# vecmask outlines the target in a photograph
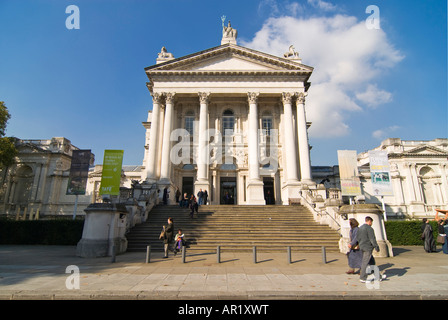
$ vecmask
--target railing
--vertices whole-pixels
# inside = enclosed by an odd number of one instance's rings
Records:
[[[292,258],[292,246],[287,246],[286,249],[287,264],[291,264],[293,263]],[[253,263],[256,264],[260,262],[262,262],[258,260],[257,253],[258,247],[253,245],[252,249],[252,253]],[[218,264],[223,262],[221,259],[222,246],[218,244],[216,251],[217,262]],[[326,247],[321,245],[322,261],[325,265],[326,264],[328,263],[326,253]],[[150,263],[151,259],[151,247],[149,244],[146,249],[146,256],[145,261],[146,263]],[[186,263],[186,259],[187,255],[186,254],[187,250],[185,246],[182,246],[181,252],[182,254],[182,263]],[[206,253],[209,254],[211,253]]]
[[[302,191],[300,195],[301,199],[303,199],[306,206],[308,208],[314,212],[314,214],[320,217],[325,215],[331,218],[338,227],[336,230],[340,233],[341,227],[340,223],[329,213],[324,209],[319,210],[316,210],[316,205],[313,200],[314,199],[307,199],[310,197],[310,193],[306,191]]]

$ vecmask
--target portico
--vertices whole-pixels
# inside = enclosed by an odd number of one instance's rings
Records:
[[[176,188],[183,192],[193,189],[195,196],[200,189],[208,191],[210,203],[219,204],[223,202],[224,192],[231,193],[235,204],[265,204],[268,190],[275,204],[288,204],[290,198],[297,198],[302,185],[312,183],[307,129],[309,125],[306,120],[305,99],[309,84],[308,80],[314,68],[302,64],[295,51],[281,58],[236,45],[230,41],[219,46],[176,59],[163,48],[155,65],[145,68],[149,80],[146,84],[153,98],[153,109],[148,113],[147,130],[147,145],[144,164],[146,180],[151,183],[157,183],[160,188],[168,187],[173,195]],[[230,34],[227,26],[226,37]]]

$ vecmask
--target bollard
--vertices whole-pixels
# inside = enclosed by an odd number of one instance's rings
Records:
[[[185,263],[186,253],[186,247],[184,246],[182,246],[182,263]]]
[[[288,264],[291,264],[292,261],[291,256],[291,248],[289,245],[287,248],[287,260]]]
[[[326,258],[326,249],[323,245],[322,248],[322,261],[325,265],[327,263]]]
[[[257,261],[257,250],[255,245],[253,248],[253,261],[256,265]]]
[[[150,262],[151,246],[149,245],[147,246],[146,257],[146,263],[150,263]]]
[[[221,250],[220,246],[217,246],[217,261],[218,265],[220,262],[220,258]]]

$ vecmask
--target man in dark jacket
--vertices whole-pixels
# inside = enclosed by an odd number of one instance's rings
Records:
[[[168,218],[168,225],[164,225],[163,228],[165,232],[164,233],[164,239],[163,237],[164,245],[164,252],[165,254],[163,258],[168,258],[168,250],[173,251],[173,248],[169,247],[172,246],[174,235],[174,225],[172,217]]]
[[[359,229],[357,234],[357,238],[361,252],[363,253],[361,266],[360,273],[360,282],[366,282],[367,278],[366,270],[372,257],[372,253],[374,248],[379,253],[379,247],[376,241],[374,230],[372,227],[373,219],[368,216],[365,219],[365,223]]]

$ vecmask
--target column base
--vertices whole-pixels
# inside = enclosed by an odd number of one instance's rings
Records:
[[[313,186],[317,184],[316,182],[311,179],[304,179],[300,180],[300,182],[302,185]]]
[[[288,181],[282,188],[282,199],[283,205],[289,205],[289,200],[292,199],[300,199],[301,183],[297,181]]]
[[[201,188],[203,192],[204,191],[207,190],[207,192],[210,198],[211,191],[210,188],[210,182],[207,180],[196,180],[194,184],[194,194],[197,200],[197,195]]]
[[[158,195],[159,200],[159,204],[164,204],[163,200],[164,190],[166,187],[168,192],[167,197],[167,205],[174,204],[175,204],[175,192],[171,182],[169,179],[162,179],[157,182],[158,189],[160,190],[160,191]]]
[[[266,203],[264,196],[264,186],[262,181],[249,181],[247,185],[247,198],[246,203],[250,205],[265,205]]]

